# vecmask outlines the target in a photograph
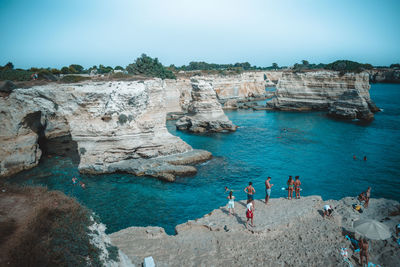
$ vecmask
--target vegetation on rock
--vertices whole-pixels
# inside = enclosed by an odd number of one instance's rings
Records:
[[[134,63],[130,64],[126,67],[126,70],[131,74],[137,75],[141,75],[153,77],[158,77],[162,79],[176,79],[176,77],[173,72],[162,65],[158,60],[158,58],[154,58],[154,59],[150,57],[145,54],[142,54],[141,57],[137,58]]]

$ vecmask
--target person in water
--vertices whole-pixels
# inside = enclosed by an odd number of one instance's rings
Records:
[[[255,190],[253,186],[252,187],[252,182],[249,182],[249,185],[243,190],[246,192],[247,196],[247,203],[253,203],[253,208],[254,206],[254,195],[256,191]]]
[[[356,155],[353,155],[353,160],[356,160]]]
[[[81,187],[84,189],[86,188],[85,184],[81,181],[79,182]]]
[[[359,243],[360,247],[360,260],[361,266],[364,266],[363,262],[363,258],[367,259],[366,260],[366,264],[368,264],[368,248],[369,246],[367,241],[364,237],[364,239],[360,239]]]
[[[367,157],[365,155],[364,157],[364,161],[367,161]]]
[[[299,176],[296,176],[295,179],[294,184],[296,199],[300,199],[300,189],[301,183],[299,179]]]
[[[228,201],[228,205],[229,215],[233,214],[233,215],[235,214],[234,209],[234,201],[235,197],[231,194],[234,192],[230,191],[228,198],[227,196]]]
[[[246,209],[246,216],[247,220],[246,224],[246,228],[248,228],[248,225],[250,219],[251,223],[250,225],[253,227],[255,226],[253,222],[254,214],[254,204],[253,206],[251,202],[247,204]]]
[[[330,217],[333,211],[332,207],[329,205],[324,205],[323,208],[323,218],[327,217],[325,216]]]
[[[73,185],[76,185],[78,182],[78,180],[74,175],[72,179]]]
[[[267,204],[270,197],[271,191],[271,187],[272,189],[273,184],[270,183],[271,177],[270,178],[269,176],[265,182],[266,191],[265,204]]]
[[[289,175],[289,180],[287,181],[288,189],[288,199],[292,199],[293,192],[294,188],[294,182],[291,175],[290,177]]]

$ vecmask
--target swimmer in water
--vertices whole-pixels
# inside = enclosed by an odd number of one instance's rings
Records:
[[[80,186],[84,189],[86,188],[85,184],[82,182],[80,182]]]
[[[353,160],[356,160],[356,155],[353,155]]]
[[[367,157],[365,155],[364,157],[364,161],[367,161]]]
[[[72,179],[73,185],[76,185],[77,183],[78,182],[76,177],[74,175]]]

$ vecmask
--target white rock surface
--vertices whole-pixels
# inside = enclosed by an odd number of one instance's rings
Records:
[[[73,141],[77,143],[78,151],[80,157],[79,170],[86,173],[104,173],[118,171],[126,171],[139,175],[150,175],[172,181],[176,174],[194,173],[195,169],[190,166],[180,166],[175,164],[173,159],[165,158],[172,155],[186,155],[195,162],[211,158],[210,152],[194,150],[187,144],[179,138],[170,134],[166,128],[165,83],[159,79],[140,82],[93,82],[69,85],[65,84],[52,84],[25,89],[16,89],[10,95],[0,98],[0,118],[2,122],[0,126],[0,176],[6,176],[37,165],[41,155],[37,141],[39,136],[49,138],[70,135]],[[121,164],[121,162],[129,163],[129,166]]]
[[[343,247],[349,248],[351,260],[355,266],[359,257],[358,253],[352,252],[350,242],[344,237],[343,230],[352,231],[352,222],[361,218],[373,218],[389,226],[393,233],[394,225],[400,221],[400,215],[390,216],[390,213],[399,208],[399,202],[385,199],[371,199],[369,206],[361,215],[350,206],[358,201],[354,198],[345,198],[339,201],[333,200],[323,201],[320,196],[308,196],[298,200],[270,199],[268,206],[261,200],[255,200],[254,222],[257,227],[246,229],[245,201],[235,202],[235,215],[230,217],[226,207],[219,208],[201,218],[176,226],[177,236],[168,236],[161,227],[131,227],[110,235],[112,242],[128,255],[134,262],[139,264],[145,256],[152,255],[158,266],[348,266],[343,261],[339,251]],[[399,246],[392,239],[384,241],[370,241],[370,260],[382,266],[396,266],[400,258]],[[322,215],[322,206],[329,203],[334,209],[333,217],[324,219]]]
[[[212,85],[212,80],[196,78],[191,78],[192,90],[192,101],[188,108],[188,115],[183,117],[176,122],[177,129],[198,133],[208,132],[212,132],[235,131],[237,127],[231,122],[225,114],[220,103],[218,102],[217,97]]]
[[[267,102],[267,107],[278,110],[293,110],[297,111],[314,110],[331,110],[330,114],[335,116],[337,111],[339,118],[344,109],[353,109],[348,113],[354,113],[352,110],[356,110],[355,114],[358,119],[369,119],[373,118],[373,112],[379,111],[370,98],[369,91],[370,87],[369,82],[369,75],[366,73],[347,73],[341,76],[338,72],[332,71],[312,71],[303,73],[287,72],[283,72],[282,76],[277,85],[275,96],[271,101]],[[349,94],[349,91],[354,91],[354,94]],[[334,106],[341,106],[335,110]]]

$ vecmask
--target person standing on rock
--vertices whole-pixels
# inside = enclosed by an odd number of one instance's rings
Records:
[[[254,204],[253,206],[251,202],[247,204],[246,209],[246,216],[247,220],[246,224],[246,228],[248,228],[249,219],[250,221],[251,219],[251,223],[250,226],[254,227],[255,226],[253,222],[254,214]]]
[[[365,194],[365,198],[364,207],[367,208],[368,208],[370,197],[371,191],[371,187],[368,187],[368,188]]]
[[[253,186],[252,187],[252,182],[249,182],[249,184],[244,190],[247,194],[247,204],[251,202],[252,204],[253,202],[253,208],[254,206],[254,195],[256,191],[255,190]]]
[[[359,243],[360,245],[360,260],[361,266],[364,266],[363,261],[364,256],[366,260],[366,264],[368,264],[368,248],[369,246],[367,241],[364,237],[364,239],[361,238]]]
[[[288,189],[288,199],[292,199],[293,192],[294,186],[294,182],[291,175],[290,177],[289,175],[289,180],[287,181]]]
[[[266,181],[265,180],[266,191],[265,204],[267,204],[270,197],[271,191],[271,187],[272,189],[273,184],[270,184],[271,177],[268,177]]]
[[[232,191],[230,191],[229,196],[226,198],[230,201],[228,201],[228,205],[229,215],[233,215],[232,214],[234,215],[235,211],[234,213],[234,201],[235,197],[232,195]]]
[[[301,183],[299,179],[299,176],[296,176],[295,179],[294,184],[296,199],[300,199],[300,189]]]

